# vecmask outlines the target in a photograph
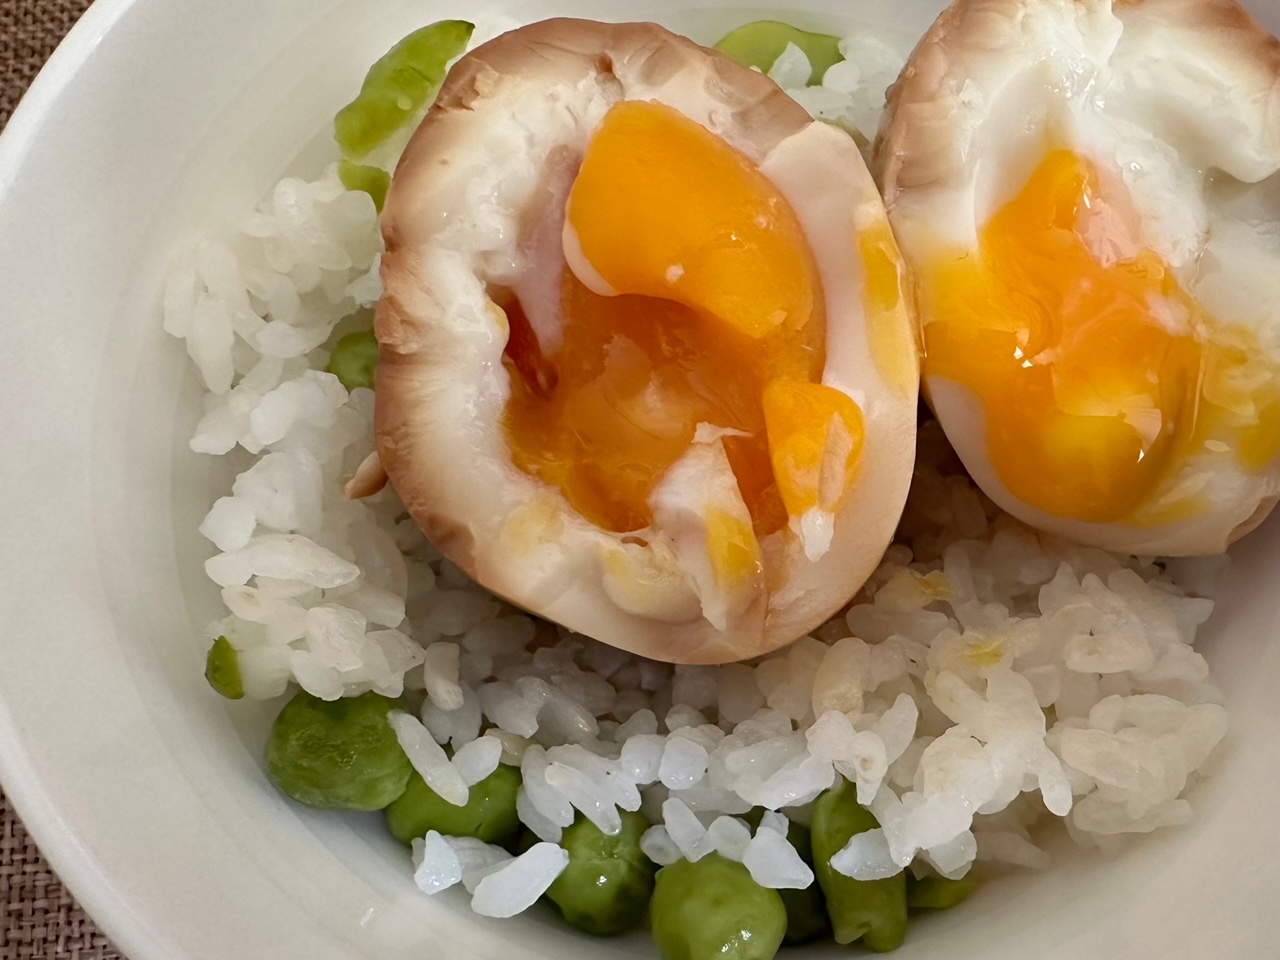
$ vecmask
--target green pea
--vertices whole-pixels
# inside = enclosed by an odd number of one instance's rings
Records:
[[[374,389],[375,373],[379,360],[379,344],[373,331],[359,331],[343,336],[334,347],[325,371],[336,375],[348,392],[360,387]]]
[[[266,759],[269,774],[283,792],[302,803],[324,809],[375,810],[386,807],[403,793],[413,771],[387,719],[388,711],[402,707],[402,703],[373,693],[326,702],[300,690],[286,705],[277,718],[267,744]]]
[[[978,880],[972,870],[961,879],[953,880],[944,877],[933,875],[918,879],[908,874],[906,889],[908,910],[945,910],[964,902],[978,885]]]
[[[492,844],[504,844],[516,837],[521,829],[516,804],[521,778],[517,768],[500,764],[488,777],[470,787],[467,804],[456,806],[443,799],[414,771],[403,794],[386,808],[385,815],[390,832],[400,841],[407,844],[433,830],[447,836],[473,837]]]
[[[903,873],[882,880],[860,881],[844,876],[831,867],[831,858],[844,847],[854,835],[880,826],[873,814],[858,803],[854,787],[845,780],[840,785],[825,792],[815,803],[811,825],[812,845],[816,875],[825,895],[836,942],[844,944],[859,940],[869,949],[879,952],[893,950],[904,941],[907,925],[906,879]]]
[[[339,165],[339,177],[342,183],[348,190],[366,192],[374,200],[376,211],[382,211],[391,180],[390,174],[381,167],[358,164],[344,158]]]
[[[789,43],[793,43],[805,53],[811,64],[812,72],[808,82],[812,84],[819,83],[829,67],[844,59],[839,50],[837,37],[805,31],[780,21],[762,20],[749,23],[732,31],[716,44],[716,48],[747,67],[756,67],[767,74]]]
[[[781,889],[779,893],[787,913],[787,927],[784,943],[788,945],[802,944],[829,936],[831,929],[825,897],[819,884],[815,882],[805,889]],[[790,821],[788,829],[788,839],[806,864],[814,868],[810,830],[802,824]]]
[[[640,839],[651,824],[642,814],[622,811],[622,830],[615,836],[608,836],[583,816],[564,831],[560,844],[570,854],[569,864],[546,892],[570,926],[597,936],[617,936],[642,922],[654,888],[654,865],[640,849]]]
[[[651,906],[652,934],[665,960],[772,960],[782,942],[787,928],[787,914],[778,891],[757,885],[744,865],[711,853],[697,862],[679,861],[658,871]]]
[[[223,697],[233,700],[242,699],[245,694],[239,665],[237,652],[226,637],[219,636],[214,642],[207,654],[205,674],[206,679],[212,688]]]
[[[779,890],[788,918],[787,930],[784,943],[788,945],[797,945],[813,941],[830,935],[831,929],[825,899],[819,884],[815,882],[804,890],[790,889]],[[788,840],[811,869],[814,865],[810,829],[797,822],[788,820]],[[756,806],[741,817],[754,831],[758,830],[767,808]]]
[[[358,96],[337,113],[334,123],[336,140],[344,155],[352,160],[360,160],[415,118],[419,111],[435,97],[444,79],[449,62],[463,53],[474,29],[473,25],[464,21],[450,20],[429,25],[410,34],[396,44],[369,69]]]

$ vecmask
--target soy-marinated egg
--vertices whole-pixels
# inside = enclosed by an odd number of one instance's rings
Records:
[[[958,0],[924,37],[891,93],[875,160],[897,240],[916,279],[926,396],[970,473],[993,501],[1030,524],[1084,543],[1141,554],[1215,554],[1262,521],[1280,494],[1280,46],[1232,0]]]
[[[657,26],[554,19],[508,33],[459,60],[400,163],[386,202],[376,423],[381,460],[405,505],[441,551],[493,592],[567,627],[637,653],[676,662],[715,663],[755,656],[794,640],[836,612],[875,568],[894,531],[911,477],[918,382],[917,347],[901,284],[901,262],[877,191],[851,138],[814,121],[767,78]]]

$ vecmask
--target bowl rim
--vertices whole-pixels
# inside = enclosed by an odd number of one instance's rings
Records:
[[[166,930],[155,925],[155,917],[129,899],[93,847],[91,835],[60,802],[56,783],[44,780],[40,773],[40,744],[37,736],[21,723],[21,716],[0,690],[0,779],[16,811],[54,870],[93,919],[130,960],[177,960],[195,957],[166,939]],[[63,40],[22,99],[0,139],[0,216],[15,196],[31,154],[49,125],[56,125],[58,109],[85,84],[84,70],[92,65],[95,48],[132,13],[144,17],[150,5],[139,0],[96,0]]]
[[[9,803],[60,881],[118,949],[132,960],[161,960],[166,954],[139,915],[103,870],[71,822],[64,817],[46,785],[41,782],[16,718],[5,700],[0,697],[0,782]],[[94,0],[64,37],[28,87],[0,135],[0,207],[19,182],[18,173],[30,149],[63,95],[70,89],[98,45],[135,4],[135,0]]]

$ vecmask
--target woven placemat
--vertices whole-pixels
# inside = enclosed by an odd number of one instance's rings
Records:
[[[0,0],[0,129],[6,124],[19,99],[58,43],[89,5],[90,0]]]
[[[0,792],[0,909],[0,960],[123,960],[107,938],[74,900],[46,863],[4,796]]]
[[[0,960],[123,960],[118,952],[68,893],[41,855],[4,796],[0,796]],[[19,99],[60,40],[89,5],[91,0],[0,0],[0,130],[7,123]]]

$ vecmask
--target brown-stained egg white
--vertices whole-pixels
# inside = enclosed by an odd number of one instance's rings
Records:
[[[386,203],[376,426],[380,459],[406,507],[443,553],[488,589],[554,622],[638,654],[679,663],[719,663],[749,658],[787,644],[833,615],[874,571],[894,531],[912,477],[919,364],[900,258],[877,190],[852,138],[814,120],[767,78],[655,25],[552,20],[507,33],[460,59],[399,163]]]

